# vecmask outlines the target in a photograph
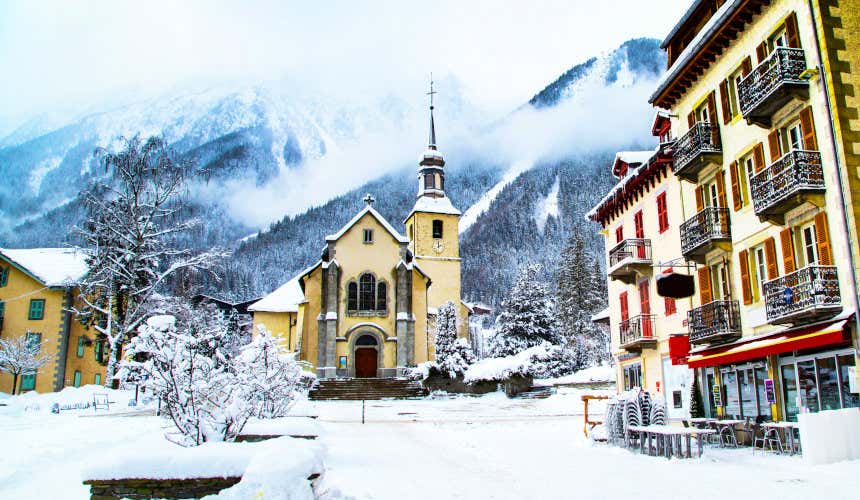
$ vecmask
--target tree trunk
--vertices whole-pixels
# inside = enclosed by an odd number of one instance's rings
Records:
[[[12,376],[13,376],[12,393],[13,396],[16,395],[16,391],[17,383],[19,375],[17,373],[13,373]]]
[[[109,341],[109,345],[110,351],[108,364],[106,370],[106,378],[103,385],[107,388],[117,388],[118,383],[115,379],[117,369],[120,359],[122,340],[122,334],[118,334]]]

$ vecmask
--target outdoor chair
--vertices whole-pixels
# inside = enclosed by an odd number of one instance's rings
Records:
[[[762,450],[764,450],[765,443],[771,451],[778,451],[779,453],[783,453],[784,449],[781,438],[779,434],[779,428],[772,427],[767,429],[763,434],[762,443]]]

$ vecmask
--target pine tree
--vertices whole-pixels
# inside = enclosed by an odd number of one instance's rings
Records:
[[[515,284],[508,296],[503,302],[502,311],[497,319],[497,332],[491,341],[490,352],[491,357],[502,357],[512,355],[545,342],[556,345],[560,344],[562,339],[558,331],[555,303],[546,284],[539,279],[541,269],[540,265],[530,264],[521,269]]]
[[[447,301],[438,308],[434,330],[435,342],[435,362],[438,370],[452,378],[462,375],[475,360],[471,347],[465,339],[458,338],[458,317],[455,304],[451,301]]]
[[[694,374],[690,392],[690,401],[689,410],[691,418],[699,418],[704,417],[704,408],[702,396],[698,381],[698,377]]]

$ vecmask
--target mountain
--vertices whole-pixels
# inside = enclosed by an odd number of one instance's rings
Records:
[[[102,173],[92,155],[94,148],[114,146],[117,135],[162,134],[182,159],[193,161],[207,172],[206,178],[192,184],[187,215],[199,217],[205,223],[180,243],[193,249],[221,245],[235,249],[222,281],[202,284],[212,293],[243,298],[265,294],[317,260],[325,236],[344,224],[362,205],[361,197],[370,191],[377,199],[375,207],[399,229],[415,200],[415,170],[426,132],[426,109],[391,96],[361,103],[338,101],[286,85],[225,88],[148,99],[86,115],[45,133],[36,122],[0,140],[0,174],[10,181],[0,187],[0,231],[0,246],[46,246],[71,242],[65,230],[83,218],[79,192]],[[666,62],[657,40],[637,39],[571,68],[504,119],[490,122],[461,97],[456,81],[446,82],[447,97],[437,104],[437,126],[446,163],[448,196],[465,213],[460,223],[464,295],[497,305],[512,281],[517,267],[532,260],[545,265],[551,278],[566,240],[575,232],[587,234],[595,252],[600,252],[594,229],[582,216],[613,183],[607,167],[618,148],[653,147],[646,130],[652,113],[646,98]],[[262,231],[256,230],[264,220],[277,220]]]

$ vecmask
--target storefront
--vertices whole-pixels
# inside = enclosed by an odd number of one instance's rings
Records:
[[[829,352],[779,356],[780,383],[782,390],[783,410],[780,417],[787,420],[796,421],[798,413],[856,407],[860,407],[860,397],[855,371],[856,361],[853,349],[849,348]]]

